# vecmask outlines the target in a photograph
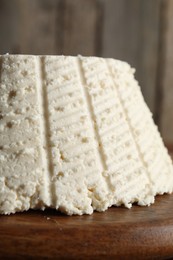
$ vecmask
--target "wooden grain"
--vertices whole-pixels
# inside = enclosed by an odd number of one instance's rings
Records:
[[[19,35],[19,39],[20,53],[27,54],[46,54],[48,55],[55,54],[56,44],[56,30],[57,10],[58,0],[51,0],[47,1],[43,0],[18,0],[20,20],[21,23],[19,27],[20,29]]]
[[[131,209],[119,208],[112,207],[107,211],[103,213],[95,213],[90,216],[65,216],[56,212],[55,210],[47,210],[44,212],[31,210],[25,213],[19,213],[9,216],[1,216],[0,223],[0,257],[15,257],[20,258],[29,257],[33,257],[37,258],[42,257],[74,259],[100,259],[110,258],[125,259],[129,258],[138,259],[161,259],[173,257],[173,195],[163,195],[156,198],[155,204],[149,207],[143,207],[135,206]]]
[[[1,37],[0,42],[0,53],[5,53],[32,54],[55,54],[56,38],[56,18],[57,12],[56,7],[58,3],[58,0],[51,0],[47,1],[43,0],[16,0],[10,1],[0,0],[0,33]]]
[[[105,12],[104,18],[103,39],[103,50],[102,55],[105,57],[110,57],[124,60],[129,62],[132,66],[136,68],[136,76],[142,88],[143,93],[149,107],[154,113],[155,103],[156,79],[159,36],[159,22],[160,0],[133,0],[129,1],[125,0],[109,0],[104,2]]]
[[[102,6],[101,1],[91,0],[72,0],[74,1],[68,0],[61,0],[58,9],[58,20],[57,27],[58,25],[57,38],[57,48],[59,52],[65,55],[75,55],[82,54],[80,55],[94,56],[92,55],[98,56],[100,55],[101,35],[101,31],[100,29],[102,25]]]
[[[4,54],[8,52],[11,53],[15,53],[13,52],[19,51],[19,40],[20,20],[18,5],[19,0],[8,1],[4,0],[0,0],[0,54]]]
[[[172,51],[173,45],[173,2],[172,0],[168,0],[163,4],[166,5],[165,12],[164,17],[165,15],[165,29],[163,34],[162,37],[163,46],[164,50],[162,58],[160,62],[163,64],[162,71],[163,69],[163,73],[161,81],[162,85],[161,85],[163,101],[162,101],[160,113],[160,122],[161,130],[163,137],[167,143],[172,143],[173,145],[173,49]]]

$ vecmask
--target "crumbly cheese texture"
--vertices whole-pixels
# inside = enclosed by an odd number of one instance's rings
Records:
[[[126,63],[118,60],[93,57],[6,55],[1,55],[0,60],[0,214],[8,214],[35,208],[43,209],[47,207],[55,208],[69,215],[76,214],[92,214],[93,210],[104,211],[109,207],[123,205],[130,208],[135,201],[140,205],[149,205],[154,202],[154,195],[173,192],[173,166],[151,114],[143,98],[137,82],[134,78],[134,70]]]

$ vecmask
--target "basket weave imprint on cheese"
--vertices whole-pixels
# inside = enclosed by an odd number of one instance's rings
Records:
[[[91,57],[4,55],[0,57],[0,214],[8,214],[35,208],[43,209],[47,207],[52,207],[68,214],[91,214],[93,210],[102,211],[113,205],[124,205],[129,208],[135,201],[140,205],[149,205],[154,202],[155,194],[171,193],[173,189],[173,169],[171,160],[155,125],[150,112],[144,101],[138,84],[134,78],[134,71],[127,63],[116,60]]]

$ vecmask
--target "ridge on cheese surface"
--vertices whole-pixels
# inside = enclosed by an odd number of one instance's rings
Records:
[[[142,96],[141,91],[134,77],[134,70],[126,63],[118,60],[93,57],[10,55],[1,55],[0,60],[0,214],[8,214],[35,208],[43,209],[47,207],[51,207],[70,215],[75,214],[91,214],[93,210],[102,211],[113,205],[124,205],[129,208],[135,201],[140,205],[149,205],[154,202],[154,195],[173,192],[173,166],[151,114]]]

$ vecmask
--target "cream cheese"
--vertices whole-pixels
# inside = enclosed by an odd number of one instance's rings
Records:
[[[8,214],[35,208],[43,209],[47,207],[55,208],[70,215],[75,214],[91,214],[93,210],[102,211],[113,205],[124,205],[129,209],[135,201],[140,205],[149,205],[154,202],[155,194],[171,193],[173,189],[173,170],[172,163],[157,128],[153,122],[152,115],[145,102],[137,82],[134,78],[134,70],[126,63],[118,60],[93,57],[10,55],[1,55],[0,60],[1,65],[0,78],[0,214]]]

